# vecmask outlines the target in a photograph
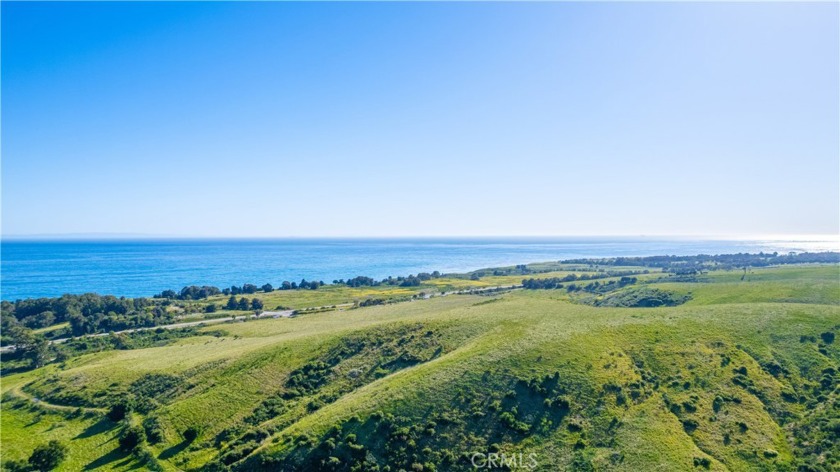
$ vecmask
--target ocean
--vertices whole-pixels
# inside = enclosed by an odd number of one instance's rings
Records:
[[[206,239],[61,241],[25,240],[3,240],[0,249],[0,294],[3,300],[56,296],[89,292],[131,297],[152,295],[166,289],[178,289],[188,285],[213,285],[221,288],[246,283],[279,285],[282,281],[319,280],[326,282],[363,275],[378,278],[414,274],[421,272],[463,272],[481,268],[586,257],[716,254],[746,252],[792,252],[838,250],[837,240],[698,240],[670,238],[570,238],[491,238],[375,239]]]

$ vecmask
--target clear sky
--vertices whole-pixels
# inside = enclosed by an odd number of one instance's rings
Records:
[[[428,3],[3,3],[2,8],[2,234],[118,233],[176,236],[330,236],[735,234],[837,233],[840,226],[840,60],[837,3],[619,3]]]

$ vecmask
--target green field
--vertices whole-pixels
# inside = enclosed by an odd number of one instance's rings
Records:
[[[266,310],[273,310],[279,307],[294,309],[302,309],[314,307],[328,307],[333,305],[348,304],[374,298],[380,298],[388,300],[399,300],[422,295],[432,295],[449,292],[492,287],[516,285],[521,283],[523,275],[490,275],[474,280],[467,277],[458,277],[446,276],[432,279],[417,287],[407,287],[387,285],[356,287],[330,284],[315,290],[276,290],[268,293],[258,292],[251,294],[240,295],[236,297],[257,298],[263,301]],[[569,274],[598,274],[595,270],[568,265],[564,268],[577,270],[555,270],[565,266],[560,264],[533,264],[530,268],[547,271],[532,275],[536,277],[562,277]],[[228,296],[219,295],[193,302],[186,302],[188,307],[200,311],[206,306],[211,303],[221,307],[227,302]],[[640,269],[639,267],[618,267],[611,270],[627,270]],[[240,311],[220,310],[219,313],[244,313]]]
[[[413,293],[518,284],[523,276],[486,276],[478,280],[442,277],[423,287],[325,287],[319,290],[260,293],[268,309],[280,306],[300,308],[348,303],[372,297],[409,299],[400,303],[307,314],[288,319],[266,319],[204,327],[206,334],[179,339],[160,347],[83,354],[32,371],[3,375],[0,427],[3,460],[25,460],[36,446],[57,438],[70,448],[58,470],[415,470],[475,470],[472,460],[492,454],[524,459],[523,468],[537,470],[838,470],[840,463],[840,330],[840,267],[833,265],[755,268],[748,271],[712,271],[685,283],[640,274],[639,283],[616,292],[622,294],[644,287],[686,297],[685,304],[652,308],[608,308],[563,289],[511,291],[484,295],[456,295],[410,300]],[[131,424],[157,431],[161,438],[144,442],[132,453],[120,451],[118,438]],[[115,398],[134,405],[125,420],[113,421],[105,417]],[[569,273],[559,270],[528,277],[556,277]],[[225,297],[196,303],[224,303]]]

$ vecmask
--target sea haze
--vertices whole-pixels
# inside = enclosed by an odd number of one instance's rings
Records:
[[[746,252],[775,252],[837,250],[837,240],[788,241],[782,240],[705,240],[646,238],[578,238],[410,239],[332,239],[210,240],[88,240],[84,241],[4,240],[2,244],[2,300],[11,300],[33,297],[52,297],[64,294],[92,292],[132,297],[152,295],[166,289],[178,289],[187,285],[214,285],[221,288],[246,283],[279,285],[281,281],[321,280],[325,282],[362,275],[378,278],[438,270],[442,272],[460,272],[489,267],[587,257],[716,254]]]

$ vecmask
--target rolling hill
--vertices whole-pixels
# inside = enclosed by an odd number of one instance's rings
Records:
[[[69,449],[57,470],[375,470],[386,471],[473,470],[477,467],[542,470],[835,470],[840,464],[840,339],[840,273],[836,264],[756,268],[747,273],[720,270],[679,281],[651,272],[630,285],[578,294],[567,287],[442,296],[381,305],[209,326],[149,348],[110,349],[71,356],[34,370],[4,373],[2,418],[0,424],[4,469],[13,470],[39,445],[55,438]]]

